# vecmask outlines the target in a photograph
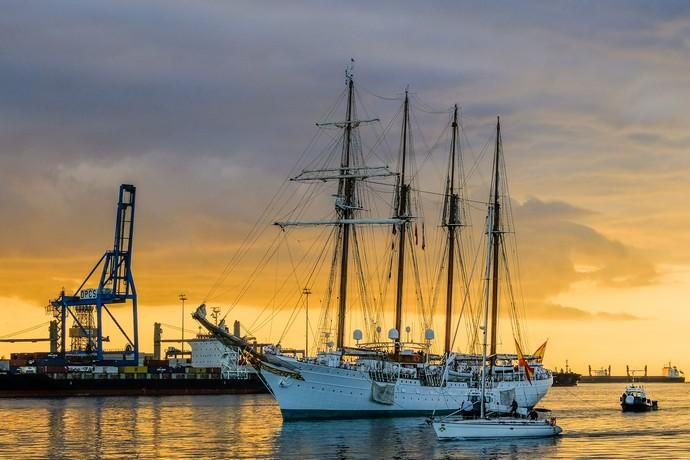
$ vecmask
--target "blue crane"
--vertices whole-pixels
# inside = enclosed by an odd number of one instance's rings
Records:
[[[88,274],[86,278],[72,295],[66,295],[64,289],[56,299],[50,301],[49,307],[58,322],[58,334],[59,350],[63,357],[67,354],[67,335],[72,339],[72,350],[95,356],[95,362],[105,361],[103,346],[103,341],[109,341],[109,337],[103,337],[104,311],[112,321],[127,342],[124,350],[117,352],[117,359],[108,360],[114,364],[138,364],[139,353],[137,306],[137,295],[131,268],[136,186],[124,183],[120,187],[116,216],[114,243],[112,250],[107,250]],[[128,332],[119,322],[109,307],[111,304],[131,304],[132,320],[132,329]],[[101,267],[97,285],[91,280]],[[68,331],[67,324],[68,319],[72,319],[74,324]]]

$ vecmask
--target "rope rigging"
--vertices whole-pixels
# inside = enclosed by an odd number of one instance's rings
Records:
[[[458,163],[460,181],[455,190],[430,191],[427,184],[418,183],[422,172],[442,177],[435,155],[449,134],[450,123],[446,124],[430,147],[426,142],[419,118],[410,111],[408,123],[416,128],[414,137],[411,129],[400,132],[401,144],[407,141],[409,168],[406,184],[401,184],[401,175],[396,175],[394,184],[379,177],[357,178],[351,202],[343,200],[352,210],[341,213],[353,221],[365,216],[405,217],[406,222],[380,227],[352,225],[349,243],[350,264],[346,274],[340,273],[338,254],[343,250],[343,223],[333,223],[333,205],[325,211],[318,197],[336,193],[336,208],[342,209],[343,189],[335,191],[331,183],[312,181],[287,189],[290,178],[304,170],[338,171],[342,185],[348,172],[366,164],[365,159],[388,165],[393,157],[387,140],[395,124],[404,113],[401,105],[384,128],[379,121],[372,124],[373,142],[363,142],[359,126],[354,126],[357,110],[373,121],[364,105],[352,102],[353,120],[320,126],[288,176],[282,183],[210,288],[203,303],[233,293],[223,318],[233,311],[262,277],[271,263],[276,262],[274,291],[245,330],[252,335],[269,325],[281,314],[288,317],[281,327],[278,343],[282,343],[304,309],[304,287],[322,293],[318,316],[320,324],[314,330],[308,322],[305,333],[314,337],[330,331],[338,296],[337,282],[344,276],[352,275],[347,298],[348,312],[358,312],[363,329],[370,338],[378,340],[378,329],[390,321],[389,287],[397,281],[393,275],[396,254],[408,250],[409,262],[405,271],[403,311],[408,325],[417,320],[421,331],[433,328],[443,284],[443,275],[449,269],[446,258],[452,255],[458,270],[448,275],[464,294],[453,298],[453,316],[458,316],[451,342],[455,346],[463,322],[468,330],[467,349],[475,351],[479,343],[481,280],[476,279],[479,257],[486,247],[476,243],[472,231],[463,230],[472,226],[472,217],[490,203],[466,197],[469,179],[477,177],[486,185],[485,177],[478,172],[489,151],[490,138],[474,156],[461,119],[459,133],[460,159],[467,154],[471,156],[471,167],[465,171],[463,160]],[[459,194],[458,218],[462,225],[454,235],[454,253],[449,253],[448,240],[440,230],[446,218],[435,207],[431,216],[442,223],[427,235],[424,210],[425,201]],[[521,285],[516,291],[511,284],[511,274],[520,278],[519,258],[516,250],[501,243],[501,256],[511,313],[511,326],[514,334],[522,344],[520,323],[524,313],[520,308],[524,301]],[[291,245],[292,232],[282,226],[273,237],[267,236],[270,218],[280,216],[280,223],[300,220],[314,214],[321,214],[321,221],[331,221],[330,227],[322,227],[308,247]],[[266,249],[240,286],[223,286],[232,273],[236,273],[258,245]],[[449,114],[449,110],[435,111],[416,96],[411,97],[415,110],[432,115]],[[349,129],[352,135],[348,139],[352,163],[345,167],[340,162],[345,143],[343,132]],[[410,185],[405,215],[397,216],[403,185]],[[348,95],[344,90],[322,120],[331,119]],[[513,219],[510,198],[501,211],[506,214],[505,229],[510,231]],[[359,85],[353,92],[358,96],[361,90],[379,99],[400,102],[402,97],[389,98],[377,95]],[[416,159],[415,140],[426,150],[420,161]],[[402,246],[396,233],[403,224],[407,230]],[[326,144],[319,154],[311,155],[317,143]],[[504,171],[501,178],[506,197],[509,193]],[[350,314],[347,320],[358,325]],[[499,167],[506,169],[502,160]],[[513,264],[515,273],[508,267]]]

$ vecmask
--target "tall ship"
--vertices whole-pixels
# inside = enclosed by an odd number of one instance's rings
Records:
[[[321,258],[330,261],[322,309],[322,323],[335,325],[325,335],[323,347],[313,356],[296,357],[282,354],[279,347],[258,351],[249,341],[208,320],[204,303],[191,315],[219,341],[238,348],[257,371],[280,406],[283,419],[414,416],[449,413],[468,405],[478,412],[482,380],[485,385],[485,407],[488,412],[508,413],[516,403],[520,408],[532,409],[545,395],[553,383],[551,372],[543,367],[540,359],[517,360],[523,340],[516,320],[510,323],[517,343],[517,353],[498,352],[499,305],[515,306],[507,267],[506,234],[511,232],[506,194],[500,119],[497,123],[493,153],[490,197],[486,202],[485,240],[473,248],[462,237],[466,221],[458,107],[453,108],[448,125],[450,136],[447,174],[443,183],[441,221],[443,234],[433,279],[440,281],[425,293],[419,269],[421,262],[417,251],[425,246],[424,223],[419,219],[418,174],[414,164],[410,96],[406,89],[401,109],[400,141],[396,171],[384,164],[372,166],[367,161],[378,156],[364,149],[359,127],[379,120],[358,118],[354,80],[350,69],[346,74],[345,115],[341,121],[321,123],[316,125],[337,132],[329,152],[309,169],[304,169],[290,180],[314,186],[304,196],[313,196],[312,190],[326,191],[323,184],[334,183],[329,193],[335,197],[334,214],[324,219],[308,219],[303,217],[312,207],[308,204],[276,223],[282,230],[307,226],[329,229],[330,256]],[[429,313],[442,295],[446,294],[443,353],[433,353],[431,345],[435,335]],[[421,309],[423,339],[417,343],[409,338],[411,327],[403,328],[406,305],[427,303],[427,310]],[[393,292],[394,326],[388,330],[388,342],[381,337],[388,282]],[[456,351],[455,340],[462,320],[468,324],[468,349],[464,352]],[[347,329],[356,312],[363,312],[365,332],[356,328],[351,335],[356,344],[346,343]],[[481,308],[472,307],[477,298],[490,302],[489,330],[482,329]],[[372,215],[379,197],[391,196],[387,215]],[[490,334],[488,358],[483,366],[480,348],[482,334]],[[391,191],[373,198],[367,194],[375,187]],[[487,260],[482,270],[466,260]],[[374,257],[365,245],[374,242]],[[378,281],[378,296],[369,293]],[[483,252],[484,257],[472,257],[471,251]],[[479,295],[472,297],[478,286]]]

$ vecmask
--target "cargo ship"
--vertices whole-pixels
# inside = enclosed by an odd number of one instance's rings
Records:
[[[123,370],[113,373],[76,373],[72,372],[22,373],[7,372],[0,375],[0,398],[36,397],[107,396],[144,396],[219,394],[241,394],[266,393],[266,388],[254,373],[244,380],[223,378],[217,373],[217,369],[202,370],[191,372],[180,372],[170,371],[153,373],[143,366],[146,372],[137,370],[130,372]]]
[[[105,361],[97,364],[84,355],[74,355],[64,358],[55,353],[40,352],[34,353],[12,353],[10,360],[0,361],[0,398],[35,397],[162,395],[239,394],[267,393],[267,389],[252,368],[241,363],[242,359],[237,351],[229,349],[212,338],[200,336],[188,341],[192,345],[191,360],[174,358],[164,359],[143,358],[143,365],[115,366]]]
[[[34,353],[12,353],[10,360],[0,360],[0,397],[49,397],[123,395],[153,395],[263,393],[268,391],[252,367],[243,364],[239,350],[227,347],[211,337],[199,335],[195,338],[184,340],[184,293],[178,297],[182,301],[183,319],[181,329],[182,339],[161,340],[161,323],[154,323],[154,354],[141,353],[139,349],[137,296],[132,269],[136,186],[122,183],[119,190],[115,219],[114,245],[103,254],[84,280],[70,296],[63,288],[57,297],[50,301],[45,312],[52,316],[47,338],[16,338],[28,329],[0,337],[0,342],[50,342],[49,351]],[[111,344],[111,335],[104,333],[106,316],[114,326],[111,330],[124,344],[124,348],[116,351],[104,349],[105,343]],[[130,310],[133,320],[131,329],[120,323],[108,305],[117,305],[120,313]],[[163,355],[161,348],[162,342],[177,343],[181,349],[170,347]],[[191,345],[191,353],[184,349],[187,344]],[[239,329],[239,323],[235,321],[235,328]],[[219,312],[214,312],[217,321]]]
[[[647,374],[647,366],[642,369],[637,370],[631,369],[626,365],[626,375],[613,375],[611,372],[611,367],[594,370],[589,365],[589,375],[583,375],[580,379],[580,383],[675,383],[684,383],[685,379],[684,372],[669,362],[662,370],[662,374],[654,376]]]

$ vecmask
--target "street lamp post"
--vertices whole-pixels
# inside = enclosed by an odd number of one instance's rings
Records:
[[[181,344],[182,358],[185,359],[184,356],[184,330],[185,308],[185,301],[187,300],[187,296],[183,293],[181,293],[178,297],[182,304],[182,320],[181,325],[182,337]]]
[[[309,321],[308,310],[309,306],[308,302],[309,296],[312,292],[309,288],[305,287],[302,291],[306,298],[305,305],[305,320],[306,324],[305,329],[305,348],[304,357],[306,358],[308,355],[308,346],[309,342],[308,338],[309,334]]]

